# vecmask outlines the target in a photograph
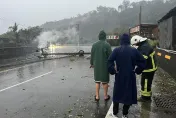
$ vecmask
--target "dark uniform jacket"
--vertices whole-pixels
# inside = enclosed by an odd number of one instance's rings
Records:
[[[148,42],[149,41],[145,41],[141,43],[138,48],[139,52],[141,52],[145,59],[146,59],[146,63],[147,63],[144,71],[142,72],[152,72],[157,70],[156,59],[155,55],[155,51],[154,50]]]

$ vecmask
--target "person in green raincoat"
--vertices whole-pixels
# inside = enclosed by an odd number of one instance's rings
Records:
[[[94,78],[96,85],[96,92],[95,101],[99,101],[100,97],[99,95],[100,85],[102,83],[104,90],[104,100],[107,101],[111,98],[110,97],[108,94],[108,86],[109,80],[108,63],[107,64],[108,60],[108,59],[112,52],[110,44],[106,42],[106,33],[103,31],[102,30],[99,34],[99,41],[93,44],[91,51],[91,61],[90,59],[91,68],[94,68]]]

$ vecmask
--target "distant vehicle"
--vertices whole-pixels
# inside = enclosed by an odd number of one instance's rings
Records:
[[[152,39],[154,34],[153,33],[154,29],[156,29],[158,25],[156,24],[146,23],[142,23],[144,24],[138,25],[129,29],[130,36],[133,37],[135,35],[139,35],[143,37],[147,37],[146,38]]]
[[[117,34],[107,34],[107,42],[112,46],[118,46],[120,42],[119,37],[120,36],[116,33]]]

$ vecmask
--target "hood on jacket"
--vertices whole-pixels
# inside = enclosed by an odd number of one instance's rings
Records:
[[[100,30],[99,36],[99,40],[106,40],[106,33],[102,30],[101,32]]]
[[[120,39],[122,39],[120,41],[120,45],[130,45],[130,38],[128,34],[123,34]]]

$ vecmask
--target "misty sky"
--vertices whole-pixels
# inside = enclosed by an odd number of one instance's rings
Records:
[[[26,27],[31,26],[40,25],[46,22],[47,21],[53,21],[71,17],[71,16],[75,16],[80,13],[81,14],[96,9],[96,7],[102,5],[104,6],[118,8],[118,5],[122,3],[123,0],[0,0],[0,33],[6,32],[10,24],[11,25],[15,23],[13,22],[17,22],[20,26],[21,27]],[[130,0],[133,1],[140,1],[138,0]]]

